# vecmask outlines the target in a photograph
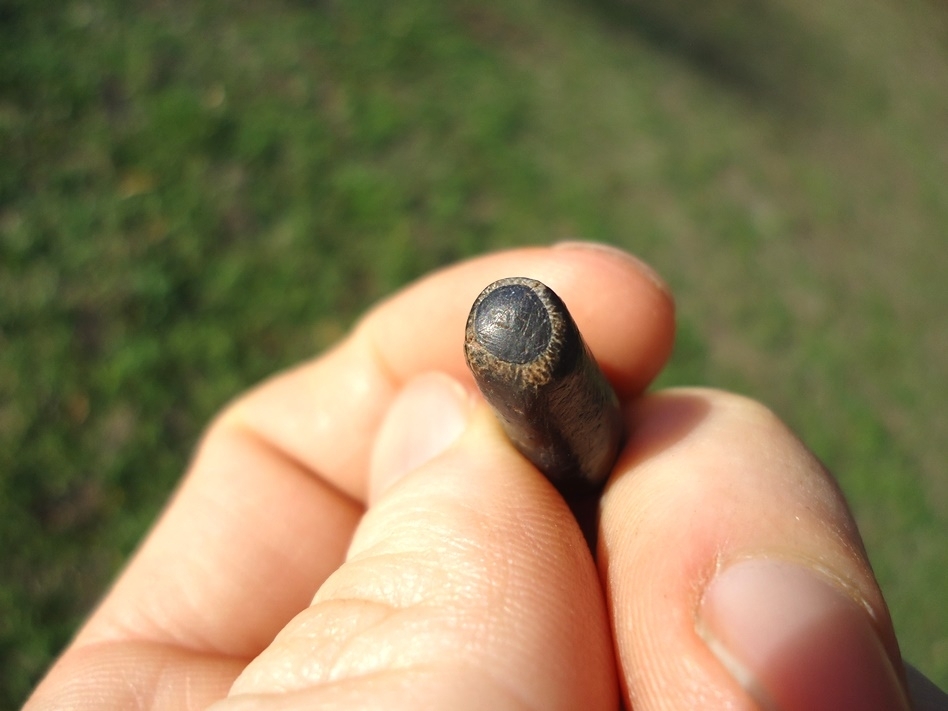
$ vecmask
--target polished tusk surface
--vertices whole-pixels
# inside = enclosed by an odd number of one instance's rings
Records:
[[[513,444],[563,492],[592,489],[604,483],[616,459],[622,436],[622,419],[616,395],[590,353],[564,303],[549,287],[534,279],[519,277],[498,280],[483,290],[472,306],[465,333],[465,355],[476,382]]]

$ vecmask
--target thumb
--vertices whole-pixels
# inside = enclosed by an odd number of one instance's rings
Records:
[[[356,531],[345,562],[322,586],[310,607],[300,613],[246,669],[219,708],[415,709],[419,708],[570,709],[615,709],[617,689],[607,616],[594,564],[579,528],[554,488],[510,446],[484,405],[471,403],[464,388],[444,375],[427,375],[410,382],[392,405],[375,443],[371,476],[373,502]]]
[[[630,408],[633,436],[602,501],[602,555],[604,584],[612,605],[620,672],[637,711],[662,708],[753,708],[805,711],[839,710],[908,711],[901,661],[888,613],[851,515],[836,482],[808,450],[768,409],[743,398],[709,390],[675,390],[648,396]]]

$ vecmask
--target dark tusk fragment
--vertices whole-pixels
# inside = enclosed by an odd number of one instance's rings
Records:
[[[622,435],[622,420],[618,399],[590,353],[564,303],[549,287],[534,279],[517,277],[498,280],[484,289],[473,304],[465,331],[465,355],[476,382],[514,445],[564,493],[589,491],[602,485],[615,462]]]

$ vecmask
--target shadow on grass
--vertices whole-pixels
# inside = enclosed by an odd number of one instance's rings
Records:
[[[611,31],[632,33],[660,51],[676,57],[710,80],[754,102],[795,115],[808,115],[824,110],[837,88],[847,82],[844,59],[840,48],[818,28],[808,26],[802,18],[782,6],[758,0],[582,0],[581,7],[598,14]]]

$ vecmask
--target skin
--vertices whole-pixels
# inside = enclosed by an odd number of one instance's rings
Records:
[[[674,340],[674,306],[668,290],[648,268],[622,252],[592,246],[566,245],[488,255],[433,274],[378,305],[334,350],[258,386],[226,408],[210,426],[184,479],[145,542],[27,704],[26,708],[271,709],[678,709],[833,708],[834,698],[873,683],[875,708],[904,708],[903,671],[891,622],[849,511],[833,479],[775,416],[757,403],[713,390],[678,390],[639,397],[667,360]],[[601,500],[598,547],[592,556],[570,511],[553,487],[513,449],[477,394],[461,353],[469,306],[486,283],[510,274],[530,274],[560,293],[625,406],[628,440]],[[807,625],[776,656],[759,651],[786,632],[783,613],[804,599],[833,613]],[[772,580],[774,569],[804,596],[759,595],[744,579]],[[754,610],[754,624],[741,626],[743,609]],[[830,655],[815,665],[814,649]]]

